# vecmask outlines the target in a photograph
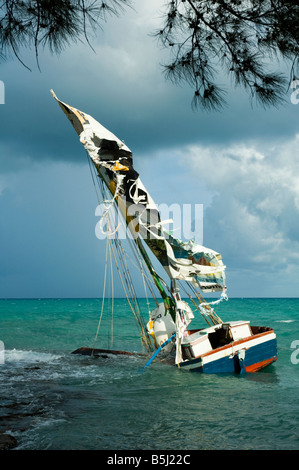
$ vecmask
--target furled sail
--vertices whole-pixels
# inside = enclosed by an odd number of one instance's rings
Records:
[[[51,89],[53,95],[79,135],[80,139],[99,174],[110,191],[122,214],[133,237],[141,237],[164,268],[170,279],[175,279],[188,281],[198,286],[204,292],[222,291],[225,286],[225,268],[220,254],[212,250],[199,245],[192,241],[184,242],[175,238],[164,230],[162,221],[157,207],[141,181],[139,175],[133,166],[132,152],[124,143],[89,115],[60,101]]]

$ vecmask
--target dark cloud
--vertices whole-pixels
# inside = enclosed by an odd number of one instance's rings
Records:
[[[84,150],[74,130],[50,94],[51,87],[61,100],[91,115],[125,142],[133,150],[135,164],[145,184],[157,203],[205,203],[204,244],[223,253],[230,270],[228,276],[235,284],[234,295],[254,295],[256,269],[284,266],[285,279],[295,279],[290,246],[298,241],[293,221],[298,219],[298,170],[293,136],[298,132],[298,106],[288,102],[277,111],[251,107],[244,91],[230,89],[229,106],[216,114],[191,110],[192,90],[186,86],[175,86],[164,79],[160,66],[163,54],[148,33],[153,30],[156,20],[149,16],[153,3],[140,2],[140,9],[110,22],[93,42],[96,54],[87,46],[80,44],[70,47],[57,58],[46,52],[40,54],[41,73],[37,69],[32,51],[24,51],[23,60],[33,68],[31,73],[14,59],[1,65],[0,79],[5,83],[5,104],[0,106],[0,177],[2,296],[77,295],[98,295],[97,283],[102,274],[101,257],[94,254],[100,244],[94,233],[96,200],[91,196],[92,186]],[[246,287],[238,275],[241,271],[250,280]],[[270,286],[268,291],[274,295],[278,292]]]
[[[1,132],[1,145],[10,147],[5,152],[6,164],[11,161],[10,153],[14,151],[14,159],[28,157],[34,160],[81,161],[82,153],[73,130],[48,91],[53,88],[60,99],[90,114],[113,132],[131,148],[135,155],[148,153],[179,146],[198,143],[209,145],[217,143],[222,144],[257,138],[270,139],[278,135],[291,137],[297,129],[298,108],[289,101],[279,109],[264,110],[250,105],[247,95],[241,90],[229,88],[229,105],[220,112],[212,113],[191,110],[192,89],[187,86],[176,86],[165,80],[160,65],[163,55],[153,39],[147,36],[149,29],[144,29],[145,18],[138,25],[138,12],[132,12],[130,16],[110,22],[94,44],[96,54],[86,45],[71,46],[57,58],[46,52],[40,55],[41,73],[37,69],[32,51],[24,51],[24,62],[30,64],[33,71],[29,72],[17,60],[3,63],[0,78],[5,84],[5,105],[0,106]]]

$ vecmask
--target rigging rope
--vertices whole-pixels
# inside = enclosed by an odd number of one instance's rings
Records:
[[[111,342],[110,347],[114,346],[113,345],[113,331],[114,323],[113,325],[114,317],[114,291],[113,272],[113,268],[112,259],[111,250],[109,250],[110,263],[111,281]]]
[[[218,323],[222,323],[222,322],[219,317],[215,314],[214,310],[209,306],[214,305],[216,305],[223,301],[224,300],[228,301],[228,297],[226,293],[227,288],[224,288],[219,299],[215,301],[209,302],[202,302],[199,306],[199,308],[201,312],[203,315],[207,315],[211,317],[211,314],[219,319]],[[207,307],[209,310],[209,314],[206,310]]]
[[[119,192],[122,176],[116,173],[116,188],[112,199],[107,198],[108,191],[101,175],[97,179],[102,196],[102,202],[109,203],[105,208],[100,220],[100,228],[107,238],[103,296],[101,313],[96,336],[95,342],[98,336],[104,308],[108,257],[109,256],[112,286],[112,322],[111,327],[113,343],[113,303],[114,295],[112,267],[112,255],[129,306],[132,312],[134,318],[141,332],[141,338],[143,343],[147,350],[151,350],[152,347],[141,312],[136,293],[127,262],[127,254],[119,237],[118,231],[121,224],[125,225],[120,217],[120,222],[114,230],[115,224],[111,223],[111,211],[113,207],[116,212],[118,208],[117,196],[119,196]],[[129,257],[130,261],[140,272],[142,277],[149,317],[150,315],[150,306],[147,291],[147,286],[158,307],[159,304],[150,286],[150,281],[155,285],[149,267],[141,255],[139,245],[128,236],[127,239],[136,261],[137,265],[133,262],[132,257]],[[220,299],[216,301],[208,303],[194,287],[191,283],[186,283],[200,303],[197,305],[191,295],[184,290],[193,304],[205,319],[210,327],[209,318],[214,325],[223,322],[215,313],[211,305],[217,304],[228,297],[223,291]],[[130,195],[135,199],[137,198],[136,188],[130,188],[130,190],[135,193]],[[90,159],[88,158],[90,170],[97,171],[90,163]],[[103,224],[106,221],[107,232],[103,232]],[[92,173],[93,184],[96,189],[95,181]],[[143,268],[151,275],[148,277]]]
[[[134,318],[137,323],[137,325],[141,331],[141,338],[143,343],[147,350],[152,350],[152,346],[150,340],[146,331],[145,324],[142,317],[140,308],[136,294],[134,286],[126,260],[125,253],[123,246],[119,238],[118,233],[114,232],[114,237],[111,240],[110,236],[107,236],[116,267],[127,301],[131,309]],[[107,224],[111,227],[110,214],[107,210],[105,216],[108,220]],[[102,191],[103,197],[105,197],[105,192],[106,188],[102,184]],[[116,206],[116,199],[113,200]],[[116,252],[118,256],[118,262],[116,256]],[[114,244],[115,250],[113,247]]]
[[[131,247],[133,253],[135,258],[138,265],[137,265],[133,262],[132,258],[129,258],[131,262],[140,272],[142,276],[144,288],[147,303],[149,318],[150,316],[150,308],[148,296],[146,287],[148,288],[157,306],[159,305],[159,304],[150,286],[150,281],[154,286],[154,284],[153,280],[151,276],[147,276],[144,270],[145,267],[148,273],[149,272],[146,264],[141,256],[139,251],[135,243],[132,243],[131,239],[129,238],[128,237],[130,247]],[[127,253],[126,254],[128,257]]]
[[[108,250],[108,237],[107,239],[106,248],[106,252],[105,267],[104,274],[103,293],[102,302],[100,318],[99,320],[97,329],[96,334],[94,340],[93,348],[91,349],[94,349],[98,336],[102,319],[104,307],[105,295],[106,286],[107,268]]]

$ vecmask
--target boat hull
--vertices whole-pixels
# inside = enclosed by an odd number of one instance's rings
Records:
[[[127,356],[142,357],[146,357],[146,355],[141,353],[137,353],[128,351],[115,350],[105,349],[98,349],[86,347],[82,347],[72,352],[72,354],[77,354],[91,356],[96,358],[100,357],[102,358],[106,358],[110,356],[110,355],[115,356]]]
[[[177,367],[193,372],[210,373],[235,373],[240,374],[246,372],[250,373],[255,372],[269,365],[277,360],[277,345],[276,336],[273,330],[240,340],[218,348],[194,358],[185,360],[177,364]]]
[[[217,347],[194,358],[188,358],[175,365],[179,368],[187,371],[211,374],[228,373],[240,374],[257,372],[277,360],[277,346],[276,335],[272,329],[267,329],[264,332],[231,342],[221,347]],[[145,354],[121,351],[81,347],[71,354],[80,354],[92,356],[96,358],[100,357],[105,358],[109,357],[110,355],[123,356],[147,357]],[[163,362],[174,365],[174,359],[172,354],[163,358]]]

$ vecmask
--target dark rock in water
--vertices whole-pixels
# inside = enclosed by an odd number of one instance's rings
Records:
[[[17,446],[17,442],[15,438],[12,436],[8,434],[0,432],[0,450],[8,450],[13,448]]]

